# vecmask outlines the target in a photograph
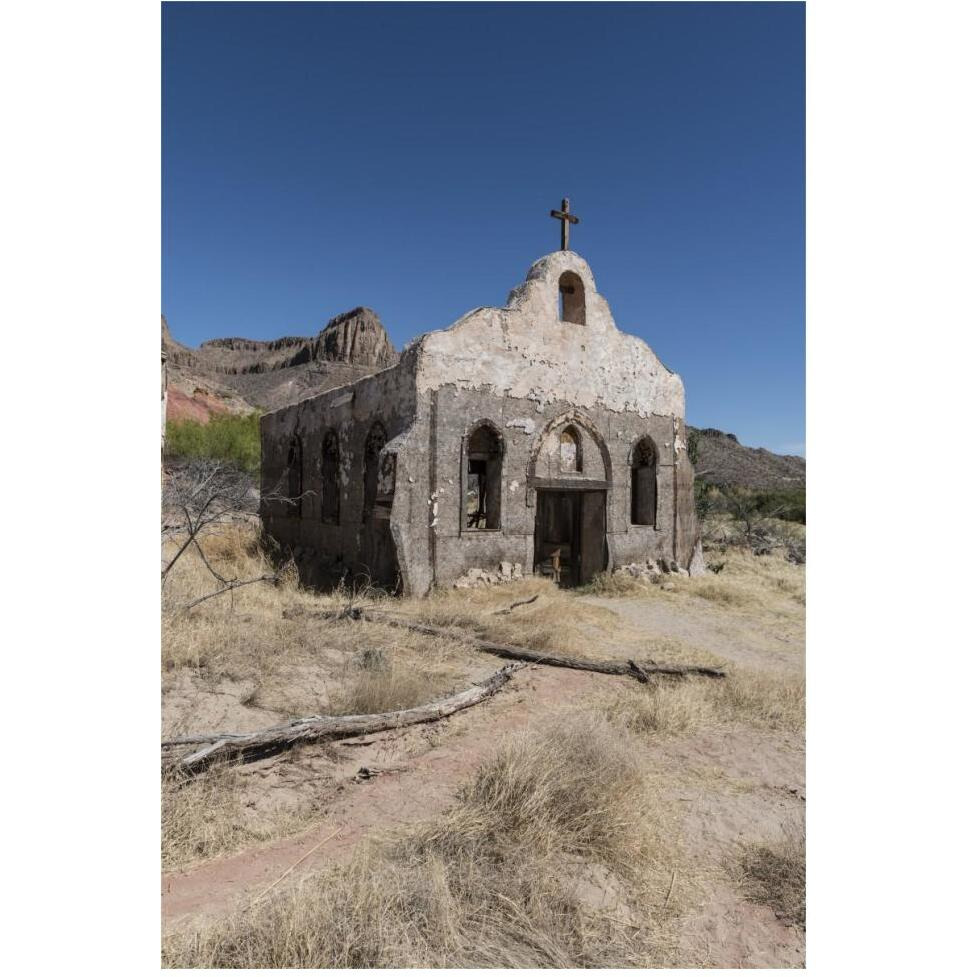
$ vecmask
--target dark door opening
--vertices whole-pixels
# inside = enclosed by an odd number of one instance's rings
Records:
[[[536,572],[553,577],[563,587],[573,587],[585,584],[606,567],[606,491],[561,491],[539,490],[537,494],[534,561]]]

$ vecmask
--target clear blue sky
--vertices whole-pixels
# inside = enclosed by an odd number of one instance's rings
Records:
[[[582,222],[571,231],[571,247],[587,259],[621,329],[642,337],[685,382],[689,423],[734,431],[742,442],[783,452],[804,453],[804,5],[800,3],[522,4],[163,4],[163,309],[176,339],[190,345],[219,336],[312,335],[333,315],[360,304],[376,309],[398,349],[420,332],[443,327],[477,305],[501,305],[535,259],[559,247],[559,224],[547,215],[567,195]]]

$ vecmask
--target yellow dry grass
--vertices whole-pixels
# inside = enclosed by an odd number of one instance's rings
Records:
[[[777,730],[800,731],[804,726],[805,702],[805,682],[802,676],[770,674],[740,667],[728,669],[727,678],[720,680],[696,677],[660,681],[651,685],[627,685],[606,693],[601,703],[605,713],[616,718],[636,733],[678,734],[704,727],[732,723]]]
[[[247,680],[252,689],[248,703],[287,717],[324,712],[345,698],[371,698],[392,708],[407,695],[415,705],[458,689],[483,666],[463,640],[431,638],[377,624],[322,620],[314,614],[341,608],[350,598],[350,594],[316,595],[301,588],[293,571],[277,584],[262,582],[244,587],[186,610],[188,602],[220,587],[193,549],[185,552],[167,579],[163,592],[162,657],[164,693],[181,670],[188,671],[203,694],[222,679]],[[255,527],[226,526],[200,540],[207,560],[223,577],[247,579],[273,572]],[[355,665],[370,650],[383,652],[391,676],[369,675]],[[393,674],[403,680],[404,694],[397,692]]]
[[[508,873],[526,882],[526,888],[505,889],[471,848],[459,862],[427,847],[424,855],[366,854],[332,882],[310,883],[299,903],[275,904],[276,924],[319,948],[299,951],[284,931],[260,931],[277,949],[254,950],[254,932],[234,929],[241,944],[232,952],[200,938],[192,959],[294,959],[372,960],[489,960],[487,948],[512,936],[516,941],[512,966],[597,966],[600,960],[659,960],[662,947],[657,935],[652,948],[634,943],[627,926],[598,925],[564,890],[568,859],[590,859],[594,853],[624,876],[627,862],[655,867],[644,835],[613,821],[614,807],[604,815],[639,847],[620,860],[593,834],[594,822],[584,812],[569,820],[550,806],[561,783],[599,810],[599,799],[587,793],[589,783],[573,780],[575,766],[549,742],[548,759],[525,743],[510,746],[504,760],[480,773],[450,833],[445,820],[437,821],[446,838],[468,837],[504,862]],[[378,713],[434,700],[497,668],[499,661],[474,651],[464,637],[432,638],[380,623],[323,620],[314,614],[356,603],[445,627],[456,626],[493,640],[582,657],[621,658],[635,654],[661,662],[719,663],[719,659],[680,640],[637,632],[613,610],[586,603],[546,581],[532,578],[493,588],[439,591],[427,598],[398,599],[345,592],[317,596],[302,589],[292,573],[280,585],[256,584],[184,611],[183,605],[216,587],[198,554],[188,550],[164,589],[163,690],[180,674],[190,676],[203,699],[224,679],[248,680],[247,703],[288,717],[315,713]],[[630,749],[647,733],[674,734],[731,722],[791,731],[803,727],[804,682],[735,668],[724,682],[697,679],[646,686],[600,677],[597,693],[605,723]],[[245,807],[241,781],[232,771],[213,771],[191,785],[164,784],[163,864],[171,869],[301,830],[313,813],[308,807],[256,812]],[[781,613],[802,617],[803,570],[778,559],[733,553],[722,574],[699,581],[679,580],[673,593],[642,586],[639,596],[680,602],[723,590],[738,596],[727,607],[757,612],[771,600]],[[246,578],[270,571],[255,528],[226,527],[201,542],[208,560],[224,576]],[[503,895],[520,907],[514,932],[496,931],[467,956],[459,940],[473,938],[478,912],[502,913]],[[515,838],[531,838],[531,820],[577,824],[562,841],[545,832],[523,851],[526,870],[506,855]],[[408,904],[424,897],[424,927],[433,926],[431,913],[464,920],[454,935],[431,931],[419,943]],[[361,913],[344,934],[307,935],[322,909]],[[569,929],[549,934],[553,944],[538,945],[525,935],[568,899]],[[487,901],[473,907],[454,881],[459,873],[478,882]],[[588,753],[579,739],[573,740],[600,791],[602,754]],[[618,957],[575,941],[608,938]],[[382,925],[406,935],[379,938],[371,928]],[[513,602],[534,596],[535,602],[502,614]],[[396,886],[389,894],[370,881],[375,877]],[[544,768],[553,780],[531,783]],[[658,825],[658,813],[641,815]]]
[[[708,553],[709,562],[722,567],[719,573],[708,572],[703,576],[689,578],[674,574],[664,575],[660,581],[652,582],[622,574],[602,573],[586,588],[585,592],[604,597],[653,599],[680,602],[695,596],[725,609],[742,610],[754,614],[758,611],[771,611],[779,615],[789,615],[805,605],[805,568],[788,562],[780,552],[756,557],[748,549],[730,547],[722,554]]]
[[[592,715],[568,714],[560,723],[539,728],[505,743],[497,758],[480,769],[452,811],[400,837],[361,849],[351,864],[311,876],[293,888],[274,893],[261,904],[206,928],[169,937],[164,944],[164,964],[173,967],[333,968],[346,967],[657,967],[671,961],[675,941],[673,921],[680,896],[669,893],[677,849],[673,823],[651,794],[628,731]]]
[[[161,821],[162,837],[162,868],[167,871],[172,871],[206,859],[229,854],[245,848],[283,837],[302,829],[321,813],[312,804],[299,809],[280,808],[259,816],[245,809],[237,775],[232,769],[215,767],[195,779],[164,778],[162,789]]]
[[[784,841],[769,843],[755,843],[746,845],[739,862],[739,879],[751,900],[771,906],[780,919],[803,928],[806,924],[806,842],[804,829],[786,830]]]
[[[630,630],[613,610],[579,602],[572,591],[562,590],[547,579],[527,578],[506,585],[466,590],[445,589],[436,591],[428,597],[402,600],[391,607],[399,616],[442,627],[454,627],[472,631],[485,640],[583,657],[608,658],[608,642],[631,635]],[[536,597],[535,601],[505,613],[514,603]]]

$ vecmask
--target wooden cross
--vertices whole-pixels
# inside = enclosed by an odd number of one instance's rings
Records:
[[[561,220],[561,250],[569,250],[569,225],[579,223],[579,218],[570,214],[570,203],[568,198],[562,199],[562,209],[559,211],[555,210],[551,210],[551,217]]]

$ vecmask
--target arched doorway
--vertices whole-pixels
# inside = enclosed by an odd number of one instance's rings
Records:
[[[579,416],[567,416],[550,425],[544,435],[531,464],[530,477],[536,500],[534,547],[534,567],[536,572],[551,577],[562,587],[573,587],[587,583],[607,566],[606,507],[610,485],[608,456],[600,436]],[[538,460],[540,453],[553,459],[544,463]]]

